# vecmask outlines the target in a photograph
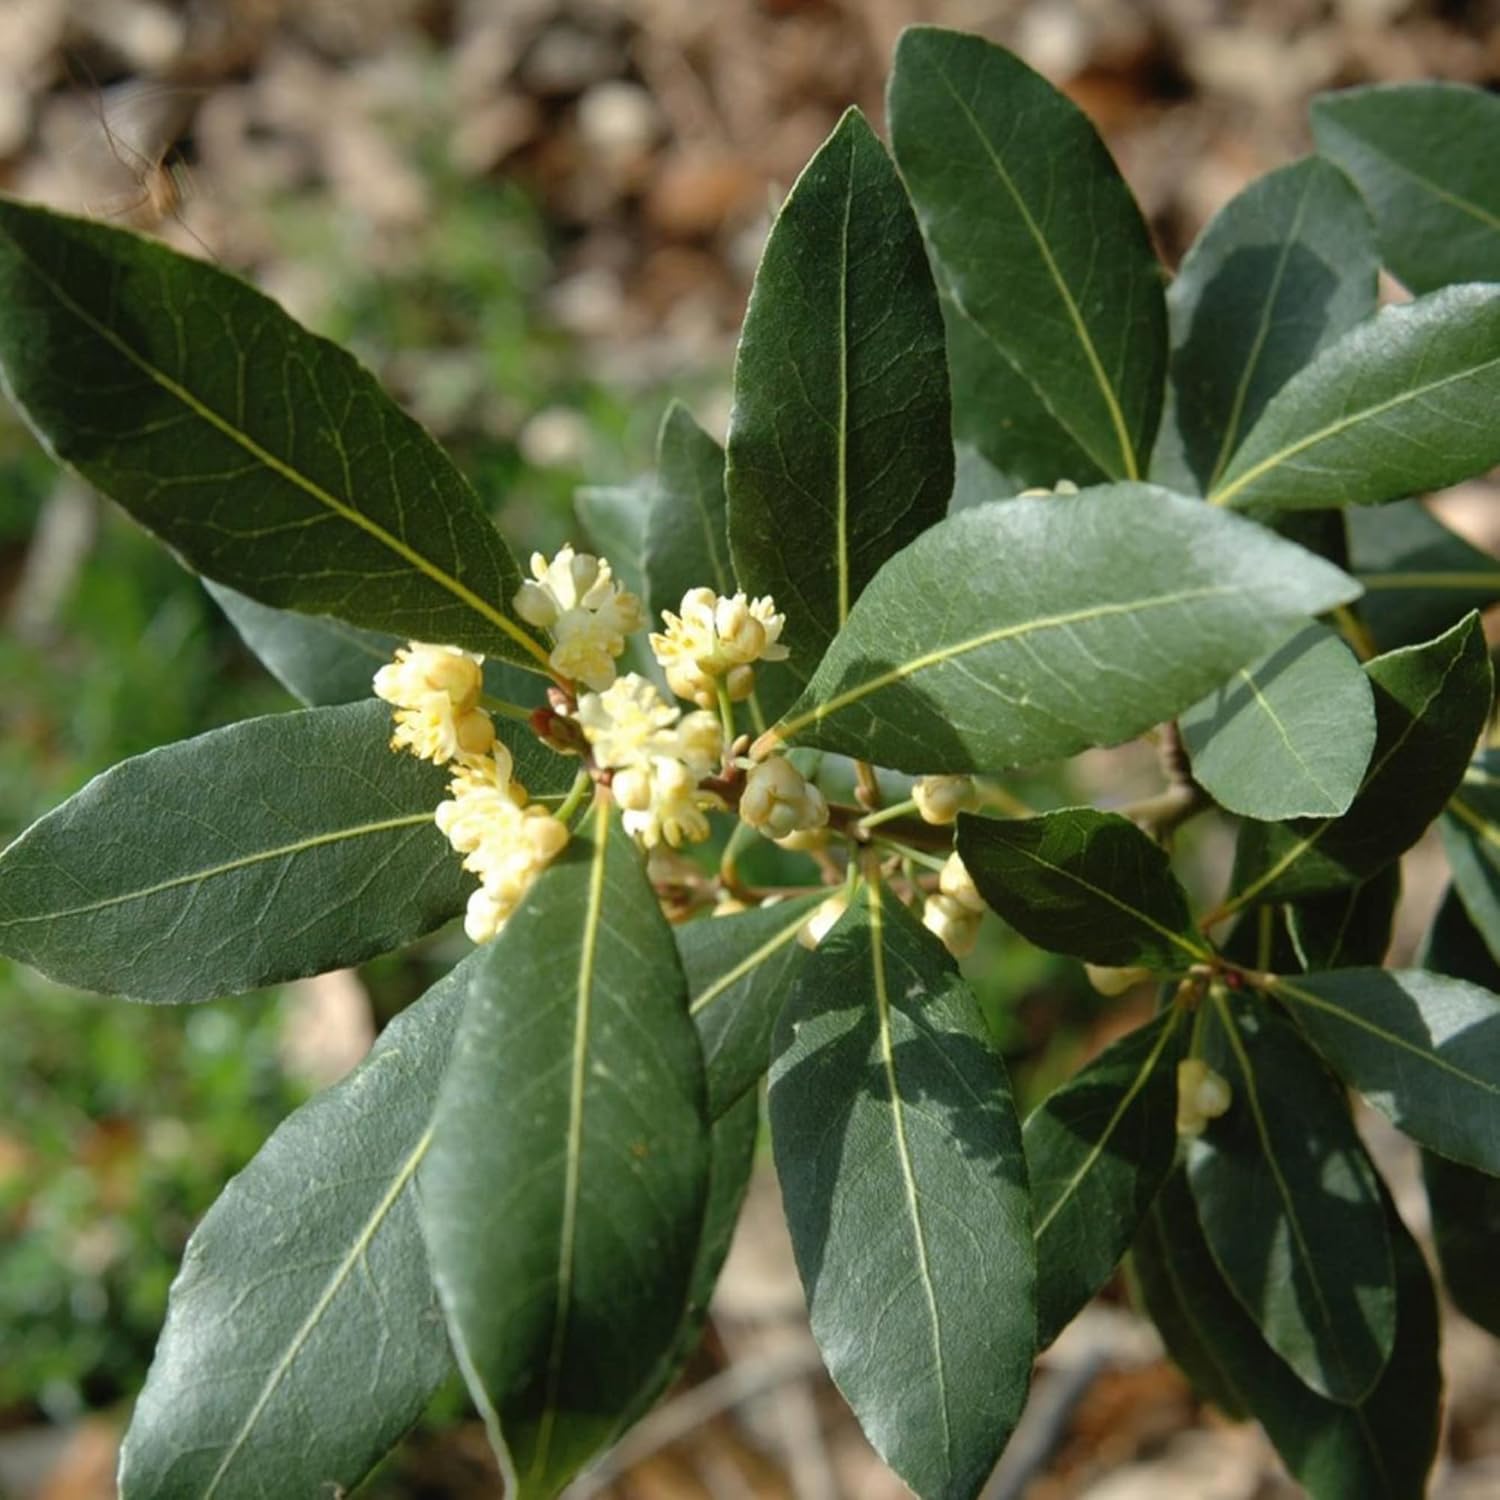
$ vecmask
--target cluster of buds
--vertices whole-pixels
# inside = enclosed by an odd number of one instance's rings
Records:
[[[934,775],[917,778],[912,787],[912,796],[922,820],[934,825],[951,825],[960,812],[972,812],[980,806],[981,798],[973,778],[965,775]]]
[[[771,839],[784,840],[795,834],[820,829],[827,823],[829,814],[826,800],[817,786],[809,782],[785,756],[774,756],[749,769],[739,806],[740,818]]]
[[[938,890],[927,897],[924,904],[923,924],[938,937],[953,956],[964,957],[974,949],[985,904],[960,856],[955,852],[950,855],[940,872]]]
[[[486,754],[496,741],[492,721],[479,704],[483,684],[482,671],[483,658],[454,647],[411,642],[396,651],[394,661],[381,667],[374,676],[374,693],[396,707],[395,730],[390,742],[392,750],[405,750],[440,765],[465,755],[480,756]]]
[[[786,621],[769,596],[750,601],[744,592],[722,597],[707,587],[692,589],[684,596],[678,613],[663,611],[666,631],[650,635],[650,645],[673,693],[706,709],[716,706],[720,681],[731,702],[748,699],[754,687],[753,662],[784,660],[789,649],[778,643]]]
[[[725,808],[722,798],[701,784],[721,768],[724,747],[720,722],[715,714],[700,710],[683,715],[678,707],[666,701],[652,682],[632,672],[603,692],[582,695],[575,715],[599,768],[612,771],[612,791],[623,812],[623,825],[649,850],[664,842],[672,847],[705,839],[710,832],[706,811]]]
[[[523,583],[513,601],[515,612],[528,623],[551,632],[554,642],[548,664],[561,676],[599,692],[609,687],[616,678],[616,659],[625,651],[625,637],[645,625],[642,601],[615,582],[608,562],[565,545],[550,562],[540,553],[534,553],[530,561],[533,578]]]
[[[474,942],[484,942],[495,935],[539,874],[569,841],[567,827],[543,808],[530,804],[525,788],[514,779],[512,754],[496,738],[491,718],[479,705],[483,658],[454,647],[411,642],[374,675],[375,694],[397,707],[392,749],[405,750],[436,764],[454,764],[449,799],[438,806],[434,821],[463,859],[463,867],[479,875],[481,884],[469,900],[464,928]]]
[[[1223,1115],[1232,1104],[1232,1090],[1229,1083],[1200,1058],[1193,1057],[1180,1062],[1177,1067],[1177,1101],[1176,1130],[1179,1135],[1191,1139],[1202,1135],[1210,1121]]]
[[[455,850],[464,856],[463,867],[479,876],[482,885],[472,893],[466,908],[465,931],[474,943],[483,943],[496,935],[540,874],[565,848],[570,835],[565,824],[545,809],[529,802],[525,788],[514,779],[512,757],[504,745],[497,742],[491,755],[475,758],[460,766],[450,782],[450,799],[439,805],[434,819]]]

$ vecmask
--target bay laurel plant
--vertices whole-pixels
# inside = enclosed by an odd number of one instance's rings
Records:
[[[583,494],[576,543],[523,569],[451,462],[355,362],[230,275],[113,228],[0,202],[0,362],[9,393],[48,446],[196,569],[252,647],[305,704],[125,761],[44,818],[0,855],[0,949],[61,981],[149,1002],[198,1002],[369,959],[462,918],[473,951],[391,1024],[354,1074],[289,1117],[196,1230],[122,1454],[125,1499],[344,1494],[397,1441],[456,1363],[515,1496],[554,1496],[664,1393],[696,1342],[751,1167],[762,1093],[813,1334],[874,1447],[924,1500],[975,1496],[1019,1419],[1035,1358],[1127,1259],[1138,1298],[1204,1395],[1257,1420],[1314,1497],[1419,1497],[1436,1449],[1440,1404],[1435,1285],[1355,1127],[1355,1093],[1424,1148],[1435,1238],[1452,1299],[1493,1331],[1500,1177],[1500,758],[1486,746],[1493,686],[1479,610],[1500,598],[1500,570],[1413,499],[1500,462],[1500,99],[1427,84],[1337,93],[1314,105],[1315,154],[1252,183],[1212,221],[1169,281],[1126,184],[1081,113],[1013,56],[975,37],[917,28],[896,49],[886,146],[852,110],[809,163],[774,222],[743,324],[726,449],[673,407],[651,484]],[[987,909],[1037,945],[1088,963],[1103,989],[1155,975],[1155,1015],[1092,1060],[1024,1120],[960,966]],[[1163,791],[1123,810],[1018,808],[1004,774],[1154,733],[1165,752]],[[1440,822],[1454,881],[1417,969],[1384,970],[1403,851]],[[1228,890],[1196,912],[1172,867],[1173,832],[1215,807],[1239,828]],[[1382,266],[1413,295],[1379,309]]]

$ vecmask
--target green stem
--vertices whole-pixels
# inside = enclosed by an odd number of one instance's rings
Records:
[[[918,805],[914,797],[867,814],[858,821],[853,831],[856,837],[861,837],[871,829],[881,824],[918,812]]]
[[[490,712],[515,721],[529,723],[531,718],[532,710],[485,693],[480,699],[480,705]]]
[[[554,815],[565,823],[569,823],[583,802],[592,784],[592,779],[587,770],[579,770],[571,788]]]
[[[914,848],[890,837],[876,836],[873,843],[900,855],[904,859],[936,872],[941,872],[946,862],[943,858]]]
[[[717,699],[726,752],[737,737],[734,706],[729,696],[726,678],[720,677],[716,679]]]

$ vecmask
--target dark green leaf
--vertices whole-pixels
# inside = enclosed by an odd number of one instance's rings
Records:
[[[1384,262],[1414,292],[1430,291],[1450,283],[1500,280],[1500,186],[1490,145],[1500,133],[1500,98],[1477,88],[1451,83],[1425,82],[1359,88],[1321,96],[1311,106],[1316,148],[1354,178],[1375,215]]]
[[[1379,263],[1370,214],[1342,172],[1311,157],[1257,179],[1217,214],[1189,251],[1167,293],[1172,351],[1166,418],[1153,462],[1153,478],[1201,493],[1213,487],[1244,434],[1255,424],[1270,397],[1316,353],[1375,313]]]
[[[1439,825],[1453,875],[1453,884],[1477,931],[1482,935],[1496,959],[1500,961],[1500,750],[1486,750],[1477,758],[1450,799]]]
[[[1440,524],[1421,502],[1408,499],[1377,508],[1354,508],[1347,513],[1350,566],[1366,590],[1357,608],[1382,650],[1422,642],[1449,628],[1471,610],[1482,610],[1500,600],[1500,560],[1480,551]]]
[[[1184,1175],[1174,1172],[1155,1202],[1132,1258],[1147,1305],[1174,1355],[1198,1387],[1232,1412],[1247,1410],[1260,1420],[1291,1473],[1315,1500],[1423,1500],[1438,1441],[1442,1380],[1438,1362],[1437,1304],[1423,1257],[1380,1185],[1397,1286],[1397,1342],[1384,1374],[1370,1395],[1355,1407],[1321,1400],[1267,1347],[1221,1277],[1199,1227]]]
[[[1191,704],[1235,669],[1278,642],[1300,619],[1353,597],[1357,587],[1338,570],[1253,524],[1150,486],[1118,484],[1064,497],[1018,499],[975,506],[934,527],[887,564],[863,596],[803,695],[780,726],[780,737],[915,773],[993,771],[1130,738]]]
[[[1450,886],[1440,905],[1427,939],[1421,961],[1421,967],[1467,981],[1500,995],[1500,965],[1474,926],[1456,891]]]
[[[780,1007],[807,952],[796,938],[822,896],[814,895],[735,915],[698,920],[676,929],[679,954],[687,980],[690,1014],[696,1024],[704,1053],[709,1117],[715,1120],[757,1083],[769,1067],[771,1039]]]
[[[786,1212],[816,1338],[828,1367],[876,1450],[924,1500],[973,1500],[1020,1414],[1029,1379],[1034,1339],[1034,1258],[1024,1159],[1005,1069],[990,1048],[975,999],[936,940],[892,897],[870,884],[804,965],[779,1023],[769,1096],[773,1141]]]
[[[1272,397],[1209,497],[1215,504],[1269,511],[1384,502],[1441,487],[1485,471],[1500,461],[1500,429],[1491,418],[1500,396],[1500,285],[1452,287],[1385,310],[1319,354]]]
[[[1112,1045],[1053,1093],[1026,1119],[1023,1135],[1032,1195],[1038,1271],[1038,1347],[1047,1347],[1113,1273],[1134,1238],[1143,1215],[1172,1166],[1175,1150],[1176,1064],[1183,1053],[1187,1028],[1179,1025],[1182,1012],[1173,1007]]]
[[[860,113],[852,109],[803,172],[776,219],[757,274],[740,338],[728,446],[729,531],[738,581],[753,595],[772,594],[788,618],[784,634],[794,675],[805,681],[864,587],[885,560],[945,514],[953,483],[953,458],[942,316],[916,220],[890,160]]]
[[[369,1056],[350,1077],[292,1114],[226,1189],[194,1233],[173,1289],[162,1339],[124,1443],[120,1491],[127,1500],[162,1500],[306,1495],[352,1489],[416,1417],[452,1364],[417,1219],[413,1178],[428,1146],[433,1105],[462,1010],[471,960],[467,960],[386,1028]]]
[[[1188,1149],[1188,1172],[1200,1222],[1221,1274],[1269,1344],[1313,1390],[1338,1402],[1356,1403],[1371,1393],[1392,1350],[1396,1326],[1396,1287],[1376,1174],[1354,1128],[1345,1096],[1290,1026],[1261,1009],[1217,1002],[1202,1035],[1202,1058],[1232,1086],[1233,1103]]]
[[[1226,684],[1185,712],[1179,721],[1182,738],[1190,754],[1194,779],[1226,810],[1270,822],[1302,816],[1337,816],[1347,811],[1362,782],[1375,742],[1376,724],[1372,689],[1353,653],[1332,630],[1311,623],[1257,662],[1239,670]]]
[[[1494,1335],[1500,1338],[1500,1280],[1495,1273],[1496,1244],[1500,1244],[1500,1179],[1427,1152],[1423,1152],[1423,1173],[1431,1216],[1432,1232],[1447,1293],[1462,1313]]]
[[[1166,852],[1127,818],[1089,808],[1074,808],[1030,818],[1005,820],[960,816],[957,849],[985,901],[1027,939],[1041,947],[1103,965],[1177,969],[1209,957],[1209,949],[1194,930],[1185,892],[1172,874]]]
[[[708,1192],[709,1140],[703,1117],[702,1067],[673,940],[631,841],[597,813],[592,837],[577,838],[471,968],[469,1003],[434,1117],[433,1142],[420,1179],[423,1227],[456,1354],[509,1480],[508,1492],[525,1500],[552,1495],[615,1436],[679,1340]]]
[[[1065,433],[1105,475],[1132,480],[1143,474],[1159,418],[1167,354],[1163,275],[1139,209],[1092,125],[1075,105],[1012,54],[977,37],[922,26],[904,31],[896,49],[887,102],[893,148],[945,285],[973,326],[1027,380]]]
[[[1340,818],[1279,824],[1246,821],[1239,837],[1234,876],[1237,906],[1253,900],[1290,899],[1355,885],[1381,870],[1417,841],[1458,785],[1489,712],[1492,676],[1481,621],[1473,614],[1433,642],[1384,654],[1364,666],[1375,695],[1377,740],[1363,784],[1349,811]]]
[[[270,299],[220,269],[119,229],[0,199],[0,360],[7,390],[51,450],[158,535],[197,570],[271,605],[342,618],[356,625],[492,653],[545,672],[547,652],[510,611],[520,572],[467,483],[437,446],[346,352],[301,328]]]
[[[389,708],[374,701],[253,719],[127,760],[102,775],[23,834],[0,855],[0,949],[64,983],[163,1003],[205,1000],[359,962],[431,931],[461,910],[473,881],[432,821],[447,784],[441,769],[389,749]]]
[[[684,594],[696,587],[707,587],[724,596],[736,592],[729,552],[724,476],[725,452],[696,422],[681,402],[672,402],[664,418],[658,438],[657,492],[647,521],[645,563],[649,595],[657,609],[676,610]]]
[[[1390,946],[1395,912],[1401,891],[1401,864],[1394,862],[1362,884],[1292,902],[1285,909],[1290,935],[1301,969],[1311,971],[1381,964]],[[1274,968],[1274,962],[1256,965],[1261,969]]]
[[[335,618],[275,609],[205,578],[204,585],[245,642],[271,673],[306,706],[330,706],[369,698],[374,671],[391,660],[396,649],[407,643],[399,637],[360,629]],[[485,692],[518,704],[534,707],[542,701],[544,685],[538,675],[491,658],[484,667]],[[572,778],[564,775],[563,786]]]
[[[950,293],[940,296],[947,338],[955,438],[981,456],[999,482],[992,481],[974,500],[989,500],[1012,495],[1032,485],[1051,489],[1062,478],[1079,485],[1103,482],[1109,477],[1066,431],[1031,384],[987,334],[959,306]],[[965,482],[961,451],[953,507],[958,509]]]
[[[1391,971],[1371,968],[1336,971],[1277,981],[1276,992],[1316,1047],[1345,1079],[1398,1127],[1429,1149],[1485,1171],[1500,1175],[1500,999],[1474,984],[1421,970]]]

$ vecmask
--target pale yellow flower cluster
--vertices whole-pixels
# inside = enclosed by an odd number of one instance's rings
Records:
[[[640,599],[616,583],[608,562],[565,545],[550,562],[539,552],[530,559],[533,579],[524,582],[512,601],[517,614],[528,623],[550,631],[555,642],[548,661],[560,676],[581,682],[597,693],[609,687],[616,677],[616,660],[625,650],[625,637],[646,623]]]
[[[705,839],[710,832],[706,811],[725,808],[722,798],[700,785],[721,768],[724,746],[718,716],[702,710],[686,713],[664,699],[653,683],[635,673],[625,675],[603,692],[582,695],[576,716],[598,765],[613,772],[611,789],[622,810],[624,827],[650,850],[663,842],[672,847]]]
[[[440,804],[434,817],[438,827],[463,857],[463,867],[479,876],[482,884],[469,898],[464,929],[472,941],[482,944],[495,936],[548,864],[565,848],[570,836],[567,827],[547,810],[529,802],[525,788],[513,776],[513,757],[503,744],[496,742],[493,754],[464,763],[450,781],[450,799]]]
[[[495,741],[491,717],[478,705],[483,685],[482,672],[483,658],[454,647],[411,642],[397,650],[394,661],[380,668],[374,676],[374,693],[397,708],[391,749],[404,749],[436,764],[444,764],[463,755],[484,755]]]
[[[1200,1058],[1190,1058],[1179,1062],[1176,1073],[1178,1090],[1176,1128],[1179,1135],[1191,1139],[1201,1136],[1210,1121],[1223,1115],[1232,1104],[1232,1089],[1228,1082]]]
[[[682,600],[679,614],[663,610],[666,631],[649,636],[651,647],[673,693],[706,709],[714,707],[718,699],[718,683],[721,678],[731,702],[748,698],[754,687],[753,662],[785,660],[789,649],[778,643],[786,620],[769,596],[750,601],[744,592],[722,597],[707,587],[690,590]]]
[[[960,856],[955,852],[950,855],[939,874],[939,889],[925,899],[922,924],[935,934],[955,957],[964,957],[974,949],[985,904]]]

